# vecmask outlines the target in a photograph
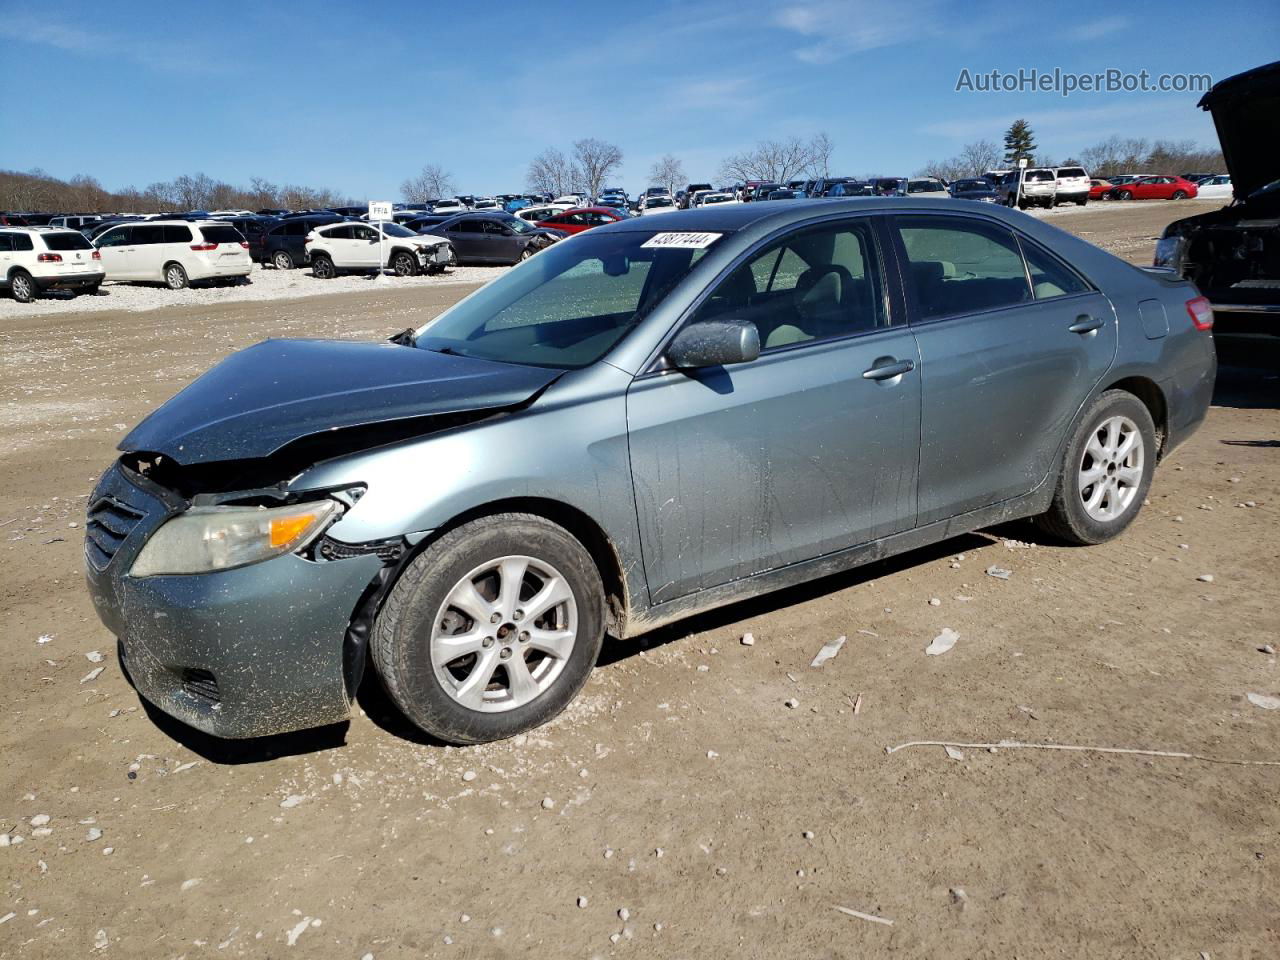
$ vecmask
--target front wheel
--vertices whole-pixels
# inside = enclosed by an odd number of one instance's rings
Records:
[[[1173,192],[1171,199],[1176,200],[1181,200],[1187,198],[1187,193],[1182,190],[1177,190]]]
[[[404,251],[395,254],[392,259],[391,264],[392,269],[395,275],[399,277],[411,277],[417,274],[418,270],[416,257],[412,254]]]
[[[1129,201],[1134,199],[1134,195],[1131,191],[1123,190],[1116,194],[1117,199],[1124,201]]]
[[[1067,447],[1063,467],[1050,509],[1036,520],[1042,528],[1068,542],[1083,545],[1100,543],[1119,535],[1137,516],[1152,480],[1157,453],[1155,427],[1148,408],[1132,394],[1121,390],[1108,390],[1100,396],[1078,426]]]
[[[283,250],[279,250],[272,254],[271,261],[274,267],[278,270],[286,270],[293,269],[294,263],[292,256],[288,251]]]
[[[189,285],[189,281],[188,276],[184,268],[180,264],[172,263],[165,268],[164,275],[164,280],[167,287],[172,290],[176,291],[184,289]]]
[[[587,550],[564,528],[532,514],[505,514],[477,519],[446,534],[412,561],[392,589],[376,621],[370,650],[388,694],[411,722],[426,733],[449,743],[472,744],[507,738],[548,722],[575,698],[587,680],[599,654],[604,634],[604,597],[600,576]]]

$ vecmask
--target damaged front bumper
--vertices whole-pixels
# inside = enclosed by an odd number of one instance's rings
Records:
[[[90,594],[101,620],[119,639],[122,663],[139,694],[162,711],[202,731],[224,738],[245,738],[286,732],[346,720],[365,653],[348,629],[365,595],[386,563],[374,552],[327,561],[288,554],[244,567],[201,574],[132,577],[127,573],[143,544],[162,523],[186,507],[184,501],[118,463],[105,474],[90,500],[86,534],[86,574]]]

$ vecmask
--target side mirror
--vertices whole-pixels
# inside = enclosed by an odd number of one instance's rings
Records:
[[[675,367],[681,369],[693,369],[738,364],[753,361],[758,358],[761,349],[758,329],[753,323],[737,320],[714,320],[692,324],[683,329],[673,340],[666,353],[668,361]]]

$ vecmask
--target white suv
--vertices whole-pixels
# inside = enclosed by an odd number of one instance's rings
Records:
[[[1014,170],[1005,176],[996,189],[1006,205],[1012,207],[1016,204],[1020,210],[1032,205],[1041,205],[1047,208],[1053,206],[1057,190],[1056,170],[1047,168],[1029,168],[1022,171]]]
[[[446,239],[417,233],[396,223],[369,224],[358,222],[340,222],[320,226],[310,232],[304,242],[315,277],[329,280],[341,272],[379,272],[379,254],[383,254],[382,267],[389,267],[398,276],[413,276],[420,272],[438,274],[455,261],[452,246]]]
[[[1088,202],[1091,185],[1090,177],[1083,167],[1077,166],[1055,168],[1056,180],[1056,189],[1055,204],[1073,202],[1083,207]]]
[[[17,302],[29,303],[38,298],[42,292],[51,289],[70,289],[96,295],[105,275],[99,254],[79,231],[61,228],[34,228],[0,227],[0,287],[8,288]]]
[[[108,280],[161,281],[174,291],[186,288],[190,283],[201,281],[234,282],[248,277],[252,266],[248,245],[243,235],[232,225],[215,221],[155,220],[120,224],[104,231],[95,238],[94,243],[102,257]]]

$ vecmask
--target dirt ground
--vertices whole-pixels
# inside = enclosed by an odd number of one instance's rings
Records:
[[[447,749],[416,740],[371,682],[350,725],[245,744],[219,744],[147,710],[125,681],[81,583],[84,500],[124,429],[224,355],[268,336],[383,337],[438,312],[470,287],[379,288],[278,302],[207,303],[138,312],[4,313],[0,334],[0,603],[7,656],[0,678],[0,958],[149,957],[635,957],[1259,958],[1280,956],[1280,769],[1148,756],[976,747],[951,760],[941,747],[884,748],[911,740],[1106,745],[1280,762],[1280,711],[1258,708],[1246,694],[1280,695],[1277,616],[1280,390],[1274,354],[1257,367],[1224,365],[1209,422],[1157,474],[1148,505],[1124,538],[1089,550],[1046,545],[1026,524],[988,531],[610,646],[579,701],[556,722],[524,738],[477,748]],[[1052,213],[1055,223],[1143,263],[1164,223],[1188,205],[1137,204]],[[934,658],[923,651],[944,626],[960,633],[954,650]],[[849,640],[833,662],[809,668],[818,647],[842,634]],[[1258,362],[1257,350],[1223,345],[1224,360]],[[1007,582],[983,574],[993,563],[1013,571]],[[840,912],[838,906],[893,921],[891,926]]]

